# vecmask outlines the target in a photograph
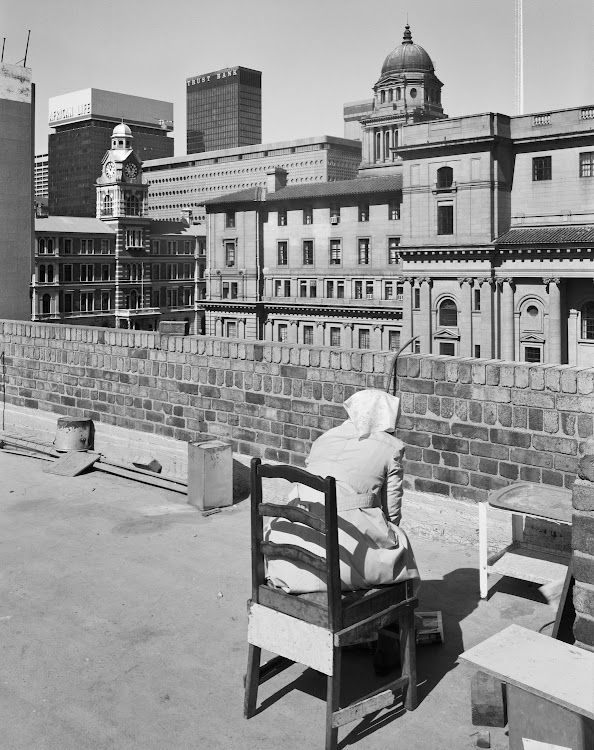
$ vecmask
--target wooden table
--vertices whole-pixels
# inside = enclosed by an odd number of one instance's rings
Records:
[[[594,654],[584,649],[567,644],[516,625],[512,625],[462,654],[460,658],[506,683],[509,741],[509,750],[592,750],[594,746]]]
[[[488,574],[492,572],[541,584],[564,579],[572,553],[549,549],[526,543],[523,538],[524,520],[528,517],[551,521],[571,526],[572,518],[572,495],[571,490],[543,485],[520,482],[490,493],[487,501],[479,503],[479,550],[480,598],[486,598],[488,593]],[[488,508],[494,508],[511,513],[512,527],[512,543],[496,554],[488,556]]]

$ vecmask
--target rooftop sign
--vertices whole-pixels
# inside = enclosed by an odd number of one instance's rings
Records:
[[[173,130],[173,103],[141,97],[90,88],[50,98],[49,103],[49,125],[53,127],[76,121],[95,119],[107,120],[116,123],[123,120],[127,123],[168,130]]]

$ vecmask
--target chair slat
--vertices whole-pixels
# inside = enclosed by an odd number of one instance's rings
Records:
[[[281,478],[293,483],[302,483],[322,493],[326,491],[326,486],[324,478],[311,474],[303,469],[283,464],[276,465],[266,464],[259,464],[258,471],[262,477],[273,478]]]
[[[270,559],[281,559],[290,560],[294,562],[300,562],[309,565],[321,573],[326,573],[326,560],[323,558],[295,545],[285,544],[275,544],[263,541],[260,545],[260,549],[263,554]]]
[[[261,503],[258,508],[260,516],[282,517],[295,522],[303,523],[325,535],[326,525],[324,519],[294,505],[282,505],[266,503]]]

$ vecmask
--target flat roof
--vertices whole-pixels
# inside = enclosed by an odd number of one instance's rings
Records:
[[[48,232],[59,233],[114,234],[116,230],[99,219],[91,217],[55,216],[50,215],[49,217],[35,219],[35,232]]]

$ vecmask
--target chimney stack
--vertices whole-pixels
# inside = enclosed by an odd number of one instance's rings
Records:
[[[285,187],[287,183],[287,171],[280,167],[276,167],[268,171],[267,172],[267,193],[273,193]]]

